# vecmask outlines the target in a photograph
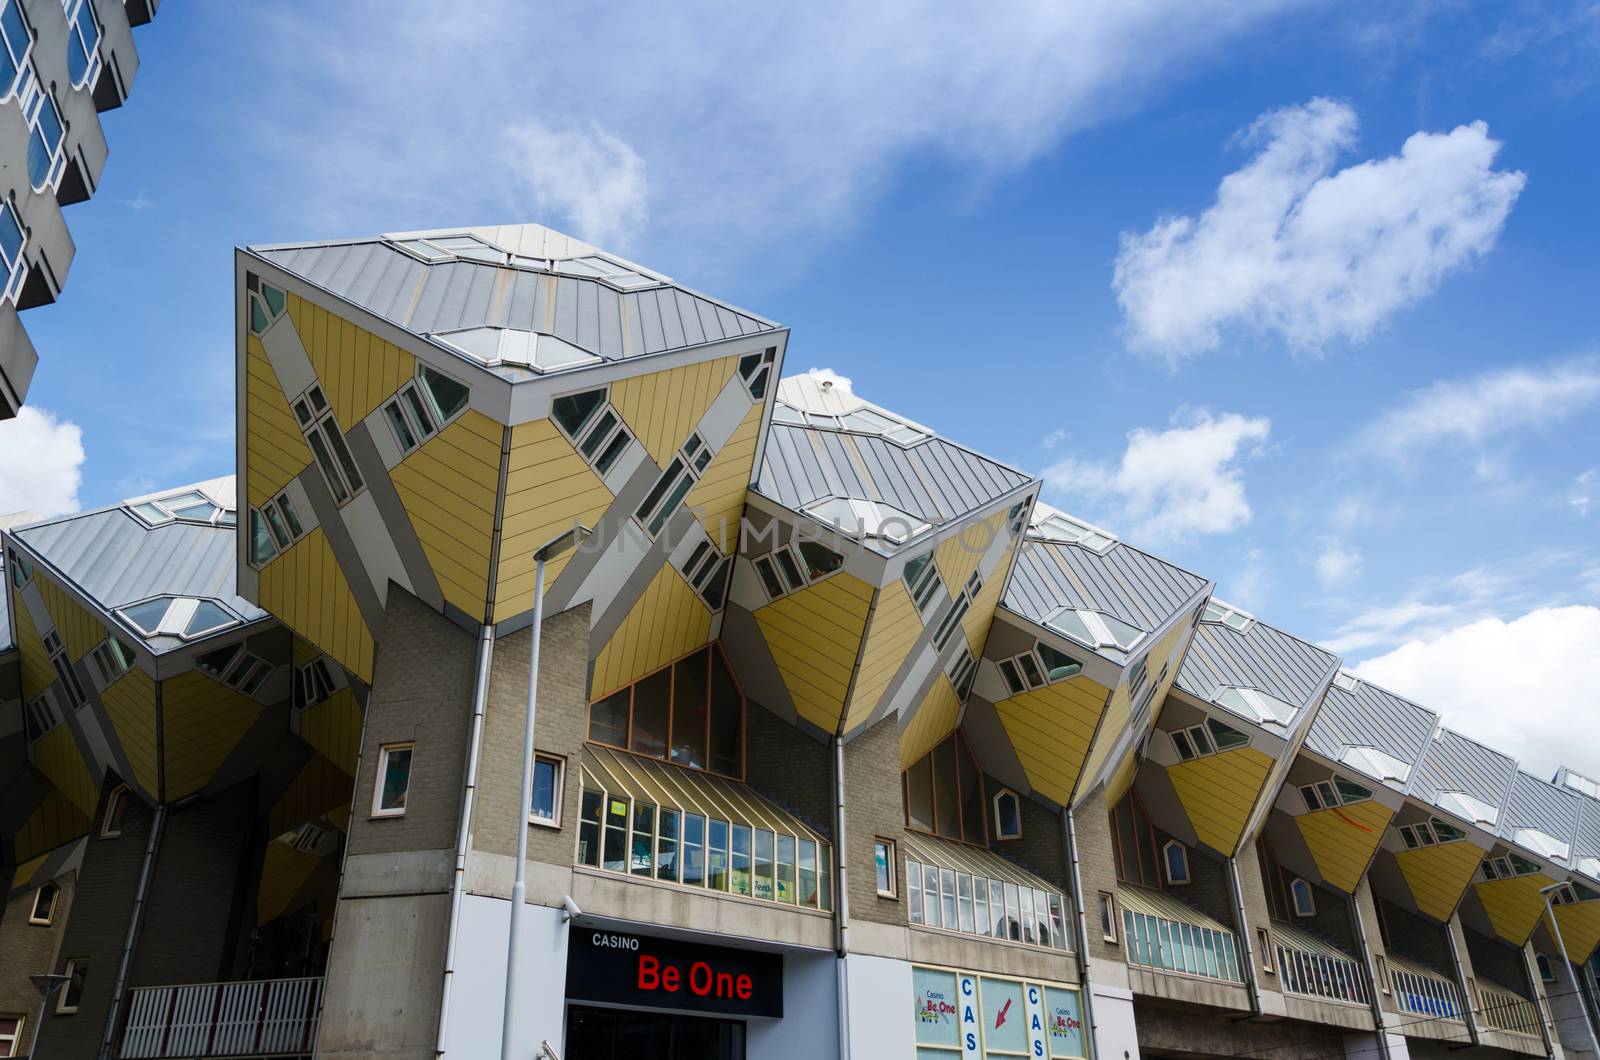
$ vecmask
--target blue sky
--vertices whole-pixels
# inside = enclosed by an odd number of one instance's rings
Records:
[[[231,247],[414,228],[536,220],[585,237],[791,326],[790,370],[825,366],[852,380],[856,392],[1047,478],[1046,499],[1218,581],[1219,595],[1343,654],[1375,677],[1549,772],[1570,742],[1569,719],[1600,695],[1600,300],[1596,300],[1600,7],[1426,3],[1397,19],[1385,6],[1278,1],[1014,6],[1005,19],[914,1],[778,12],[729,3],[530,8],[507,2],[457,5],[280,5],[248,14],[233,5],[172,4],[136,35],[143,62],[129,105],[104,117],[112,153],[97,197],[68,211],[79,250],[62,300],[25,317],[43,359],[29,401],[40,414],[0,428],[0,507],[83,507],[232,470]],[[1600,735],[1568,756],[1600,772]]]

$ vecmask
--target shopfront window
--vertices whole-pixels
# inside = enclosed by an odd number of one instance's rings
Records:
[[[939,968],[913,967],[913,1014],[918,1060],[954,1060],[961,1057],[999,1058],[1004,1057],[1071,1058],[1086,1057],[1079,990],[1068,985],[1043,983]]]
[[[743,777],[743,731],[746,701],[719,645],[708,645],[590,704],[588,739],[595,743],[631,751],[639,755],[737,778]]]
[[[906,858],[911,923],[1055,949],[1068,949],[1064,896],[1056,892],[939,867]]]

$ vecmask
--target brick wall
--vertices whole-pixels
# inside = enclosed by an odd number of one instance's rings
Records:
[[[1239,929],[1225,859],[1199,847],[1186,847],[1191,883],[1184,885],[1170,885],[1166,879],[1165,846],[1177,838],[1156,828],[1156,846],[1163,888],[1182,901],[1207,914],[1223,924]]]
[[[1291,920],[1294,924],[1315,934],[1334,944],[1348,954],[1359,954],[1355,930],[1350,918],[1347,897],[1343,892],[1313,884],[1316,914],[1310,917],[1293,916]],[[1448,957],[1443,967],[1450,968]]]
[[[567,763],[559,830],[533,826],[529,831],[529,859],[564,866],[574,862],[580,793],[578,758],[587,727],[590,606],[586,604],[543,619],[539,684],[535,723],[535,752],[561,757]],[[499,639],[495,644],[472,827],[474,849],[511,856],[515,853],[532,629],[525,629]]]
[[[895,865],[897,894],[905,896],[904,843],[904,814],[899,780],[900,772],[898,721],[892,714],[844,746],[844,757],[847,855],[849,870],[850,918],[903,927],[910,922],[905,902],[876,895],[873,844],[878,837],[897,842],[899,853]]]
[[[1262,952],[1259,929],[1270,928],[1270,905],[1257,846],[1258,840],[1244,843],[1235,858],[1239,879],[1240,903],[1243,907],[1246,923],[1240,930],[1248,933],[1247,943],[1252,959],[1250,972],[1259,990],[1279,991],[1278,976],[1265,974],[1262,969],[1273,960],[1272,956]]]
[[[1377,903],[1384,928],[1383,938],[1388,949],[1400,955],[1422,963],[1434,971],[1454,980],[1455,970],[1442,927],[1410,912],[1380,896]]]
[[[752,701],[747,712],[746,753],[746,774],[749,785],[798,816],[818,832],[831,838],[833,834],[832,754],[829,745],[818,741]],[[880,778],[879,784],[888,783],[895,788],[898,800],[898,773],[897,769],[892,778]],[[855,794],[847,789],[847,799]]]
[[[1068,867],[1070,860],[1065,843],[1062,815],[1025,796],[1020,796],[1022,836],[1013,840],[993,839],[994,823],[993,798],[1005,785],[993,778],[985,776],[985,791],[988,801],[985,806],[991,838],[990,847],[993,851],[1051,883],[1065,896],[1071,893]]]
[[[1476,978],[1481,982],[1493,983],[1525,994],[1528,987],[1521,950],[1474,931],[1464,930],[1468,956]]]
[[[0,1014],[26,1017],[24,1047],[37,1013],[39,997],[28,976],[54,971],[60,945],[71,914],[75,875],[70,873],[52,882],[60,888],[51,925],[30,925],[28,921],[38,888],[32,887],[7,903],[0,919]]]
[[[1104,787],[1100,786],[1084,799],[1075,810],[1074,816],[1081,882],[1089,933],[1087,944],[1088,956],[1121,963],[1125,955],[1120,945],[1103,941],[1101,932],[1098,895],[1103,892],[1115,894],[1117,881],[1109,814]],[[1119,941],[1123,932],[1120,922],[1116,928]]]

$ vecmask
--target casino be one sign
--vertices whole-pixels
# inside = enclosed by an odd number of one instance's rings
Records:
[[[915,1034],[920,1056],[947,1056],[952,1060],[977,1060],[991,1056],[1026,1056],[1040,1059],[1085,1057],[1078,990],[1072,987],[1023,981],[944,969],[918,967],[913,969]]]
[[[569,1000],[730,1015],[782,1018],[782,958],[777,954],[687,943],[667,939],[602,931],[574,931],[568,947],[567,996]]]

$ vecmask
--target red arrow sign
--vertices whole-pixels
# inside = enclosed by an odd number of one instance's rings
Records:
[[[1006,1020],[1007,1013],[1011,1005],[1012,1000],[1008,998],[998,1013],[995,1025],[996,1030],[1000,1028]]]

